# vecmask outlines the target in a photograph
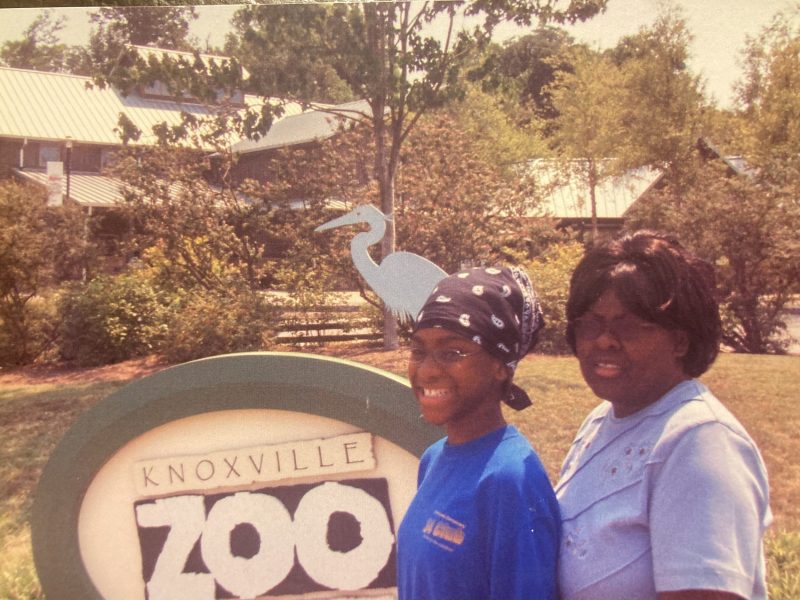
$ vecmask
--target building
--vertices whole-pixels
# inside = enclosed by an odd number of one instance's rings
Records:
[[[590,231],[592,227],[592,194],[586,174],[588,169],[586,160],[573,160],[568,164],[548,159],[534,159],[526,165],[527,173],[533,177],[538,203],[527,215],[529,218],[548,217],[555,219],[558,228],[570,228],[581,232]],[[658,184],[662,177],[661,171],[648,166],[630,170],[620,175],[605,176],[597,182],[594,191],[598,232],[601,237],[611,237],[622,228],[627,212],[635,202]]]
[[[592,194],[588,181],[589,162],[585,160],[572,160],[568,164],[552,159],[534,159],[525,165],[526,172],[533,177],[538,203],[528,214],[529,218],[546,217],[555,218],[558,228],[570,228],[582,233],[592,230]],[[664,172],[648,165],[621,173],[599,178],[594,191],[597,226],[599,237],[613,237],[622,229],[628,212],[634,204],[666,184]],[[750,176],[754,173],[741,156],[725,156],[705,138],[699,138],[695,145],[700,159],[704,161],[720,161],[730,176]]]
[[[148,146],[157,143],[152,126],[162,123],[172,126],[181,125],[183,113],[199,118],[212,116],[219,106],[199,103],[188,97],[170,97],[166,87],[157,82],[151,85],[138,87],[126,95],[113,88],[94,85],[91,78],[67,74],[0,67],[0,178],[13,178],[47,188],[48,184],[47,163],[61,163],[65,201],[79,205],[90,213],[115,207],[122,201],[122,183],[104,174],[103,169],[122,146],[122,127],[132,127],[141,132],[140,138],[127,142],[132,146]],[[276,148],[308,144],[334,135],[340,129],[338,113],[356,117],[365,113],[369,106],[362,102],[340,106],[322,105],[306,110],[297,103],[283,103],[283,112],[268,132],[257,141],[229,139],[232,150],[242,155],[240,177],[258,177],[258,161]],[[264,101],[259,97],[234,92],[219,96],[227,106],[254,106]],[[134,47],[146,57],[153,52],[194,58],[193,54]],[[209,62],[228,59],[202,54],[201,59]]]
[[[198,117],[210,115],[210,108],[201,105],[151,98],[135,93],[126,97],[115,89],[94,87],[90,78],[59,73],[41,72],[0,67],[0,178],[12,176],[37,184],[46,184],[47,162],[61,162],[70,181],[70,192],[68,200],[88,209],[114,207],[121,199],[118,182],[101,175],[102,171],[122,144],[119,130],[122,117],[142,132],[142,136],[131,145],[151,145],[157,142],[151,127],[162,122],[178,126],[183,111]]]
[[[266,134],[257,140],[243,139],[232,146],[232,151],[240,157],[236,166],[238,178],[250,178],[261,181],[262,177],[260,166],[268,155],[278,149],[290,147],[301,147],[317,143],[334,136],[352,123],[372,117],[369,104],[364,100],[352,102],[336,105],[316,105],[316,109],[285,115],[273,124]]]

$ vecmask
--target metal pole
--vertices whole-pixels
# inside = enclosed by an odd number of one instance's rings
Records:
[[[66,142],[66,158],[65,162],[66,174],[66,201],[68,202],[70,199],[70,183],[71,163],[72,143],[72,139],[67,135]]]

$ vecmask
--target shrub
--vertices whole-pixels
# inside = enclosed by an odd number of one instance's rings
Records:
[[[541,302],[545,321],[545,328],[541,333],[536,348],[538,352],[549,354],[570,354],[571,351],[565,340],[566,318],[565,311],[569,290],[570,278],[575,267],[582,257],[584,252],[583,244],[573,241],[552,244],[539,256],[526,266]]]
[[[83,221],[80,209],[73,206],[47,207],[43,192],[33,187],[9,181],[0,182],[0,365],[22,365],[35,361],[49,346],[52,332],[47,330],[53,321],[51,308],[43,297],[46,291],[87,264],[88,247],[83,238]]]
[[[140,271],[114,276],[99,276],[87,284],[73,284],[66,286],[59,301],[59,311],[62,322],[60,327],[59,346],[61,357],[82,366],[89,366],[112,363],[147,354],[154,351],[166,333],[164,325],[167,313],[167,300],[161,292],[157,291]]]
[[[219,354],[266,349],[272,344],[278,312],[266,299],[257,293],[246,289],[238,290],[225,294],[208,290],[196,289],[185,294],[174,309],[167,324],[167,335],[162,344],[162,353],[169,362],[182,362]]]
[[[55,301],[52,294],[34,296],[21,305],[2,305],[0,312],[0,366],[14,366],[28,364],[41,359],[53,346],[57,321]]]

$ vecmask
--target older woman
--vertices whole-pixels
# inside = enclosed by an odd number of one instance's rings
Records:
[[[766,599],[763,545],[764,532],[770,521],[767,476],[758,448],[742,426],[696,377],[702,375],[716,358],[720,339],[720,317],[713,290],[713,269],[689,253],[672,237],[641,231],[593,249],[583,258],[572,277],[567,309],[567,339],[577,357],[586,383],[603,402],[585,419],[564,462],[556,491],[561,507],[563,532],[558,573],[564,600],[613,599]]]
[[[511,382],[517,362],[533,347],[543,318],[528,276],[520,269],[488,267],[466,270],[441,280],[417,317],[410,346],[409,377],[424,419],[443,428],[448,436],[426,450],[420,462],[418,490],[398,530],[398,591],[400,600],[538,600],[555,600],[559,526],[558,504],[543,466],[527,440],[503,418],[502,402],[520,410],[531,403],[526,393]]]

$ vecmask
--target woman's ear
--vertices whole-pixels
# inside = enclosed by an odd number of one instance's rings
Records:
[[[513,370],[498,359],[496,362],[496,367],[494,371],[494,377],[497,381],[504,382],[510,382],[513,376]]]
[[[673,332],[674,348],[674,354],[676,358],[683,358],[688,352],[690,343],[688,333],[682,330],[677,330]]]

